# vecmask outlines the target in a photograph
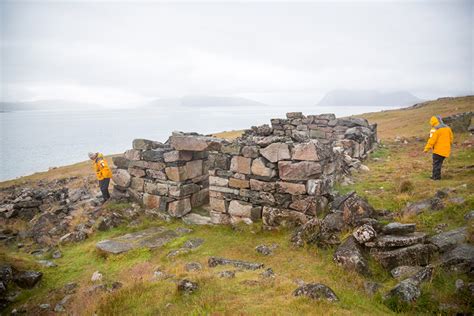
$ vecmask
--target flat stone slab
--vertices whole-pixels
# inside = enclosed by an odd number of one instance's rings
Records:
[[[431,237],[431,238],[428,240],[439,248],[440,252],[445,252],[451,249],[456,245],[465,242],[467,238],[467,227],[462,227],[456,229],[438,234]]]
[[[417,244],[421,244],[425,242],[427,235],[421,232],[417,232],[409,234],[400,236],[396,235],[387,235],[379,236],[375,241],[365,243],[365,247],[366,246],[370,248],[376,247],[377,248],[388,248],[405,247]]]
[[[416,244],[411,246],[385,251],[374,249],[371,250],[370,253],[374,258],[377,261],[386,269],[392,269],[399,266],[406,265],[419,265],[424,266],[430,263],[433,256],[437,249],[435,245],[429,244]]]
[[[442,256],[441,261],[441,266],[446,269],[452,271],[460,273],[470,273],[471,275],[474,268],[474,245],[465,243],[458,245],[453,249],[447,252]]]
[[[212,225],[211,218],[207,216],[205,216],[195,213],[190,213],[182,217],[183,222],[189,225]]]
[[[173,148],[179,151],[216,151],[220,150],[225,141],[222,139],[204,136],[182,135],[175,135],[170,137],[170,143]]]
[[[249,270],[255,270],[260,269],[264,267],[264,264],[260,263],[255,263],[238,260],[222,258],[215,257],[211,257],[208,259],[208,263],[209,267],[215,267],[219,265],[233,265],[234,267],[241,268]]]
[[[412,223],[408,224],[399,223],[397,222],[393,222],[388,224],[383,228],[382,232],[387,235],[403,235],[407,234],[414,233],[416,229],[416,224]]]
[[[129,251],[134,249],[146,247],[151,249],[160,247],[183,234],[185,232],[179,229],[171,230],[161,227],[154,227],[142,231],[131,233],[108,240],[102,240],[96,244],[96,248],[107,253],[117,254]]]

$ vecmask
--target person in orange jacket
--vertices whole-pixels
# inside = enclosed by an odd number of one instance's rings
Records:
[[[430,124],[432,128],[430,132],[430,137],[424,149],[425,154],[431,150],[432,150],[433,154],[433,164],[432,175],[431,179],[436,180],[441,180],[441,170],[444,159],[450,156],[451,150],[451,146],[453,142],[453,133],[450,127],[444,124],[440,116],[433,116],[430,120]]]
[[[108,188],[112,174],[111,170],[108,165],[107,161],[106,161],[101,153],[95,153],[89,152],[88,155],[90,159],[94,161],[93,167],[97,178],[99,182],[99,187],[101,191],[104,204],[110,197],[109,193]]]

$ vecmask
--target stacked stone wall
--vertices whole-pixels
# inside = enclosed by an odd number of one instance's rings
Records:
[[[262,219],[264,226],[269,228],[284,225],[300,224],[315,216],[326,207],[332,186],[344,176],[360,166],[361,162],[376,143],[376,125],[369,125],[365,119],[355,118],[337,118],[332,114],[313,115],[305,116],[299,112],[292,112],[284,119],[272,119],[271,124],[254,127],[244,132],[243,136],[233,141],[224,140],[191,133],[175,132],[165,144],[141,139],[134,140],[133,147],[122,156],[113,159],[117,168],[114,177],[118,194],[126,195],[141,203],[147,208],[164,210],[174,217],[182,217],[196,207],[209,203],[211,223],[222,224],[244,222],[249,223]]]

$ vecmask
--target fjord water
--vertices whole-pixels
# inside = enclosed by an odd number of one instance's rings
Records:
[[[6,180],[46,170],[51,167],[62,166],[86,160],[88,151],[99,151],[107,155],[121,153],[131,147],[131,143],[134,138],[146,138],[165,142],[172,131],[198,132],[204,134],[249,128],[253,125],[269,124],[271,118],[283,118],[288,111],[301,111],[305,114],[335,113],[338,117],[360,113],[378,111],[384,107],[337,107],[329,108],[315,107],[263,106],[261,107],[209,107],[196,109],[187,107],[167,108],[88,110],[52,111],[24,111],[0,113],[0,126],[1,140],[0,155],[1,161],[0,180]]]

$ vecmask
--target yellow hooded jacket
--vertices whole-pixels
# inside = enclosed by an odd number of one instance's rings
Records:
[[[430,120],[430,124],[432,128],[432,131],[435,130],[430,137],[425,147],[424,151],[427,152],[432,149],[434,154],[437,154],[444,157],[449,157],[451,152],[451,146],[453,142],[453,132],[448,126],[444,124],[440,118],[433,116]]]
[[[96,176],[99,181],[104,179],[107,178],[111,178],[112,174],[111,170],[108,165],[107,161],[104,159],[103,154],[99,153],[98,153],[97,157],[94,161],[94,169],[96,173]]]

